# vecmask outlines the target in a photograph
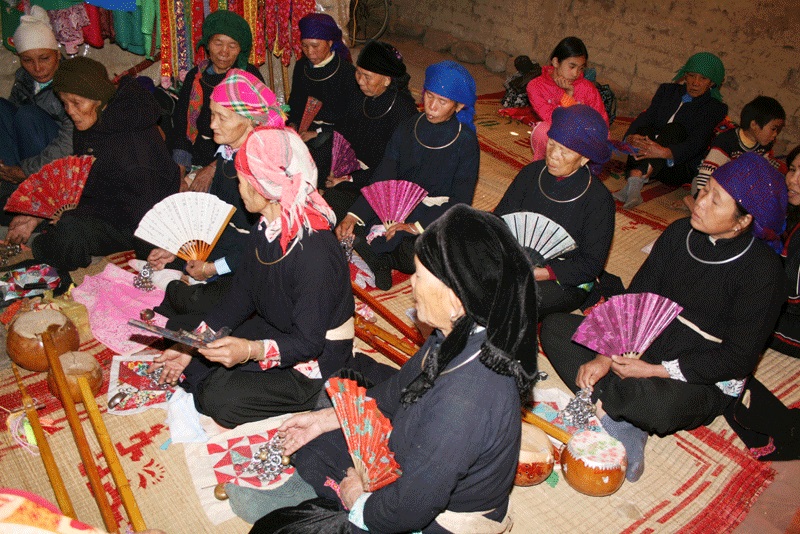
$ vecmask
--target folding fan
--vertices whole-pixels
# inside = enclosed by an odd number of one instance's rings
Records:
[[[368,491],[375,491],[397,480],[402,474],[399,464],[394,460],[394,453],[387,447],[392,428],[390,421],[380,412],[374,399],[366,396],[366,389],[360,386],[353,380],[334,377],[326,381],[326,390],[331,400],[343,431],[354,466],[362,481],[364,487]]]
[[[403,223],[420,202],[427,196],[427,191],[415,183],[402,180],[389,180],[374,183],[363,188],[361,192],[380,219],[386,229],[396,223]]]
[[[355,152],[349,142],[340,134],[334,131],[333,135],[332,148],[331,174],[335,177],[345,176],[356,170],[361,168]]]
[[[597,306],[583,321],[572,337],[572,340],[593,350],[599,354],[608,356],[615,355],[638,358],[679,314],[684,308],[669,299],[653,293],[631,293],[612,297],[607,301]]]
[[[546,262],[576,248],[577,244],[567,231],[557,223],[542,215],[531,212],[518,212],[502,216],[503,220],[507,223],[512,233],[520,244],[525,248],[533,250],[541,256],[540,262],[542,265]]]
[[[210,194],[197,192],[185,192],[171,195],[155,205],[141,220],[134,235],[156,246],[166,250],[185,260],[206,260],[235,211],[235,207]]]
[[[37,172],[31,175],[21,183],[5,205],[5,211],[28,214],[43,218],[56,219],[60,217],[62,213],[76,207],[79,201],[90,170],[95,158],[91,156],[69,156],[52,161],[45,165]]]
[[[307,132],[312,122],[322,107],[322,102],[313,97],[308,97],[298,131],[301,134]]]

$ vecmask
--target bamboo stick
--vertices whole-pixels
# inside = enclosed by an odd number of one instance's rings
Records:
[[[522,413],[522,420],[539,428],[549,435],[562,443],[567,444],[572,436],[566,431],[526,409],[523,408]]]
[[[77,447],[83,465],[106,529],[110,532],[118,532],[119,530],[100,478],[99,472],[81,423],[67,384],[65,375],[51,333],[57,329],[57,325],[52,325],[42,335],[43,346],[47,357],[52,375]]]
[[[355,323],[357,328],[360,328],[381,339],[395,348],[403,352],[409,357],[413,356],[419,348],[401,339],[377,325],[369,323],[360,316],[357,316]]]
[[[130,487],[129,481],[126,476],[95,400],[87,379],[83,376],[79,376],[77,380],[80,390],[83,403],[109,469],[129,519],[135,531],[140,532],[146,530],[146,526],[140,510]]]
[[[404,352],[397,349],[389,343],[356,324],[355,335],[382,353],[392,361],[401,366],[405,364],[409,360],[409,356]]]
[[[353,291],[357,297],[365,303],[388,322],[401,333],[415,344],[421,346],[425,341],[420,332],[415,328],[408,325],[397,317],[366,290],[351,282]]]
[[[282,68],[282,78],[284,89],[284,99],[288,104],[289,94],[289,80],[288,67],[281,62]],[[284,53],[288,53],[285,50]]]
[[[267,57],[269,73],[269,85],[271,90],[275,93],[275,77],[273,69],[273,55],[272,50],[268,50]],[[287,100],[285,94],[284,96],[284,100]]]
[[[59,507],[64,515],[76,518],[75,512],[53,454],[41,425],[35,405],[23,383],[17,365],[12,362],[12,369],[19,389],[21,393],[23,406],[33,431],[44,467]]]

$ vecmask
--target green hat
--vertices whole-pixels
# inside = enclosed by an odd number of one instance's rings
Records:
[[[209,41],[213,35],[220,34],[225,35],[235,40],[240,46],[241,50],[237,58],[236,67],[242,69],[246,69],[252,45],[252,35],[250,27],[246,20],[234,12],[225,10],[218,10],[208,15],[205,19],[202,26],[202,37],[197,46],[203,46],[207,47]]]
[[[53,78],[52,86],[54,91],[73,94],[93,100],[99,100],[104,107],[117,89],[109,79],[106,67],[102,64],[87,57],[76,57],[61,62]]]
[[[723,83],[725,76],[725,68],[720,58],[712,53],[706,52],[700,52],[691,56],[686,63],[677,73],[672,81],[677,81],[684,77],[687,73],[696,73],[708,78],[716,85],[710,89],[711,96],[720,101],[723,101],[719,88]]]

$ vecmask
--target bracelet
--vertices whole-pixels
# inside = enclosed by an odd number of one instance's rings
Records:
[[[248,350],[247,356],[244,360],[240,362],[240,364],[244,364],[248,362],[251,358],[252,347],[250,342],[251,341],[247,340],[247,344]]]
[[[207,264],[205,261],[202,265],[201,269],[201,273],[204,277],[208,278],[210,277],[206,274],[205,269]]]

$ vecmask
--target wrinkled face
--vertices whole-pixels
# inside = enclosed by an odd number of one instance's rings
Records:
[[[244,142],[248,134],[253,129],[251,121],[245,117],[213,101],[210,102],[211,119],[210,126],[214,133],[214,141],[219,144],[228,145],[235,149],[239,148]]]
[[[732,237],[734,229],[738,226],[747,226],[737,215],[736,201],[712,176],[704,188],[699,191],[691,216],[691,224],[693,228],[715,238],[721,238]]]
[[[53,77],[58,67],[60,59],[60,55],[58,50],[46,49],[31,49],[19,54],[20,64],[36,82],[43,83],[49,82]]]
[[[464,105],[455,101],[426,90],[423,95],[423,99],[424,109],[427,120],[431,123],[435,124],[444,122],[448,120],[456,113],[463,109]]]
[[[369,71],[357,66],[355,77],[361,91],[368,97],[375,97],[384,93],[391,82],[391,78],[388,76],[382,75]]]
[[[713,86],[713,82],[708,78],[700,74],[690,72],[685,75],[684,78],[686,85],[687,92],[691,97],[696,98],[704,94]]]
[[[589,161],[585,157],[552,139],[548,138],[548,142],[546,148],[546,155],[545,159],[548,172],[554,176],[568,176],[572,174]]]
[[[762,128],[756,121],[751,121],[751,126],[750,130],[753,134],[759,144],[763,146],[767,146],[774,141],[783,129],[785,122],[783,119],[773,119]]]
[[[437,278],[415,257],[414,259],[416,270],[411,278],[412,292],[415,300],[418,319],[433,327],[448,331],[452,326],[450,315],[454,311],[451,302],[450,290],[444,283]]]
[[[228,36],[221,34],[215,34],[209,40],[207,47],[209,58],[216,73],[221,74],[226,72],[234,66],[241,51],[241,47],[236,40]]]
[[[313,65],[317,65],[329,57],[331,52],[332,41],[315,39],[301,39],[301,45],[303,53]]]
[[[252,213],[261,213],[266,207],[269,202],[266,198],[259,194],[251,184],[243,176],[239,175],[238,178],[238,188],[246,209]]]
[[[552,58],[551,63],[554,68],[554,76],[559,76],[571,81],[576,80],[585,70],[587,59],[581,55],[576,57],[571,57],[560,61],[556,58]]]
[[[791,205],[796,206],[800,206],[800,154],[798,154],[791,163],[789,161],[789,169],[786,178],[786,183],[788,191],[788,200]]]
[[[71,93],[62,92],[58,94],[63,104],[66,112],[73,122],[76,129],[82,131],[89,129],[97,122],[99,115],[99,109],[101,105],[101,101],[91,99]]]

